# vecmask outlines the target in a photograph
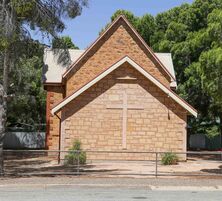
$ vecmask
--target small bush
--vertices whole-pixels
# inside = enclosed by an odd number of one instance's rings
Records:
[[[178,160],[178,156],[176,154],[170,153],[165,153],[162,157],[161,161],[163,165],[173,165],[177,164]]]
[[[81,150],[81,142],[78,140],[76,140],[76,142],[75,140],[71,149],[69,149],[69,153],[65,156],[65,165],[77,165],[78,163],[78,157],[79,159],[79,164],[85,164],[86,162],[86,154],[85,152]],[[75,152],[76,151],[78,152]]]

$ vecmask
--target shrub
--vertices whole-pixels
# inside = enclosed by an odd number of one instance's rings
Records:
[[[178,160],[178,156],[176,154],[172,153],[165,153],[162,157],[161,161],[163,165],[173,165],[177,164]]]
[[[78,157],[79,159],[79,164],[85,164],[86,162],[86,152],[82,151],[81,148],[81,142],[79,140],[75,140],[73,144],[72,148],[70,148],[68,153],[65,157],[65,164],[68,165],[77,165],[78,163]]]

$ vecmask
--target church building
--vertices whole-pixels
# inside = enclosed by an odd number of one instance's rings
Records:
[[[83,150],[97,151],[101,151],[101,153],[92,152],[87,155],[88,158],[99,159],[143,160],[149,157],[145,154],[134,154],[129,152],[143,152],[166,151],[182,152],[186,151],[187,139],[187,115],[197,116],[197,111],[183,99],[175,93],[177,85],[172,59],[170,53],[155,53],[145,42],[124,16],[119,16],[98,38],[90,47],[85,50],[68,50],[69,61],[66,62],[67,58],[62,57],[59,50],[46,49],[44,57],[44,87],[47,92],[47,106],[46,110],[47,120],[47,134],[46,145],[49,150],[68,150],[76,139],[81,141]],[[114,152],[127,152],[118,154]]]

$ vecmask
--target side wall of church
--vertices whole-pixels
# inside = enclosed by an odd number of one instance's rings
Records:
[[[66,106],[62,111],[64,117],[62,138],[65,151],[69,149],[74,141],[78,139],[82,142],[82,149],[87,150],[116,151],[133,151],[137,152],[150,151],[170,151],[179,152],[186,151],[186,129],[187,113],[181,106],[170,98],[156,86],[141,74],[130,66],[126,63],[94,85]],[[88,159],[115,159],[142,160],[156,157],[151,154],[136,154],[94,153],[88,153]],[[123,104],[123,92],[127,93],[127,103],[129,107],[134,105],[135,109],[128,109],[127,115],[126,150],[123,150],[122,143],[123,113],[123,109],[113,109],[114,106]],[[142,109],[136,109],[137,107]]]
[[[51,110],[55,104],[56,104],[62,100],[64,91],[62,87],[58,86],[47,86],[47,96],[46,115],[46,121],[47,125],[46,136],[46,148],[50,150],[57,150],[59,149],[60,133],[60,119],[59,119],[61,115],[59,113],[58,116],[54,115],[54,117],[51,113]]]

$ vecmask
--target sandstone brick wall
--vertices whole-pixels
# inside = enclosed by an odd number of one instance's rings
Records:
[[[65,107],[62,111],[64,119],[63,138],[64,140],[63,145],[66,150],[69,148],[75,139],[81,140],[83,146],[82,148],[86,150],[97,150],[118,151],[122,151],[122,110],[118,109],[109,109],[108,105],[123,104],[123,90],[128,94],[128,104],[140,105],[144,110],[128,110],[126,142],[127,140],[127,151],[185,151],[186,147],[186,111],[178,104],[170,98],[157,87],[149,81],[142,75],[126,63],[119,68],[107,76],[74,100]],[[140,160],[147,159],[155,156],[140,154],[102,154],[90,153],[87,158],[105,159],[103,158],[116,159],[135,159]]]
[[[90,81],[119,60],[128,55],[132,59],[140,65],[152,75],[161,82],[168,87],[170,87],[170,78],[160,66],[153,60],[151,56],[141,43],[135,36],[123,20],[120,20],[111,30],[110,32],[106,34],[104,38],[94,47],[86,57],[84,61],[80,62],[73,71],[68,78],[66,91],[68,96],[88,82]]]
[[[58,150],[59,148],[59,144],[60,124],[60,120],[56,115],[52,116],[51,114],[51,110],[55,104],[56,104],[62,100],[64,91],[62,87],[58,86],[47,86],[47,109],[46,107],[47,123],[46,148],[52,150]],[[60,116],[60,114],[57,115]]]

